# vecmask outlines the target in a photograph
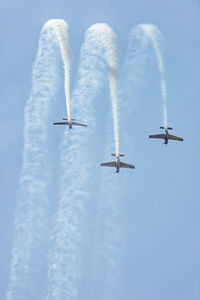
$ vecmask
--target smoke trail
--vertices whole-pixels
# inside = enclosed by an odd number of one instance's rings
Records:
[[[38,294],[42,293],[42,286],[39,290],[38,278],[38,274],[43,274],[42,263],[45,255],[44,252],[46,237],[46,231],[48,204],[47,188],[48,166],[46,159],[47,155],[46,149],[48,116],[50,108],[50,103],[55,97],[58,82],[56,72],[57,51],[55,35],[55,24],[64,25],[64,21],[58,20],[53,20],[48,22],[43,26],[40,37],[38,50],[33,69],[32,82],[32,89],[30,97],[25,106],[24,119],[25,126],[24,131],[24,145],[22,170],[19,184],[18,199],[15,220],[15,225],[11,264],[10,279],[7,296],[7,300],[18,299],[30,299],[33,297],[38,298]],[[38,254],[38,249],[43,253]]]
[[[68,26],[66,22],[57,22],[57,20],[53,21],[52,22],[57,30],[57,33],[59,41],[60,47],[64,65],[65,82],[65,86],[66,106],[68,118],[69,122],[71,119],[70,100],[70,69],[69,54],[69,50],[68,43],[69,45],[68,38]]]
[[[141,25],[136,25],[131,31],[129,35],[127,52],[125,56],[125,61],[124,61],[121,75],[120,80],[121,84],[120,93],[124,92],[123,91],[131,97],[135,92],[134,88],[137,87],[139,83],[144,72],[146,60],[147,58],[147,53],[148,39],[144,37],[144,33],[140,26]],[[122,104],[126,104],[126,101],[123,101]],[[128,113],[127,107],[128,109],[128,103],[126,109]]]
[[[120,193],[119,193],[121,182],[118,182],[118,186],[116,189],[116,181],[107,174],[104,174],[99,183],[99,188],[100,192],[97,198],[97,219],[95,233],[94,264],[92,271],[91,285],[89,294],[91,299],[101,299],[107,297],[117,296],[117,286],[120,275],[121,249],[120,245],[121,239],[120,231],[118,221],[120,197]],[[116,37],[113,32],[110,38],[109,34],[103,41],[106,50],[105,54],[108,64],[109,80],[110,94],[112,105],[112,110],[113,126],[115,146],[115,153],[119,155],[119,135],[118,112],[118,107],[117,103],[118,99],[117,92],[117,83],[116,74],[117,70],[116,47]],[[111,133],[109,127],[109,133],[106,138],[106,154],[110,152],[111,147]]]
[[[163,101],[163,109],[164,125],[167,129],[167,102],[166,83],[166,79],[164,66],[163,59],[162,55],[161,50],[160,44],[158,38],[161,37],[161,34],[159,30],[155,25],[149,24],[142,24],[140,26],[145,33],[150,39],[153,45],[156,55],[157,58],[160,75],[161,81],[161,90]]]
[[[109,64],[109,74],[110,92],[112,104],[113,118],[114,140],[115,138],[115,151],[118,156],[119,152],[119,129],[118,114],[117,95],[117,86],[116,73],[117,69],[116,54],[116,46],[115,37],[114,34],[111,40],[105,40],[106,48],[106,52],[107,60]]]
[[[65,132],[62,144],[61,165],[62,173],[58,211],[55,218],[55,230],[52,236],[52,244],[50,252],[48,299],[57,299],[66,298],[75,299],[77,295],[77,283],[80,277],[82,261],[81,253],[82,237],[81,227],[85,216],[87,203],[90,197],[89,188],[92,175],[92,164],[90,160],[91,153],[88,154],[88,146],[91,142],[95,132],[95,120],[92,105],[93,100],[105,81],[104,76],[107,63],[109,71],[109,81],[112,104],[115,144],[115,152],[119,155],[119,137],[117,104],[116,55],[115,36],[111,29],[105,24],[96,24],[87,31],[85,42],[82,48],[80,69],[78,73],[79,79],[73,95],[75,111],[82,121],[90,125],[87,131],[77,130],[70,136]],[[25,112],[24,152],[22,172],[19,189],[17,213],[15,223],[15,232],[12,256],[10,282],[7,299],[27,299],[31,294],[28,289],[33,283],[31,276],[30,263],[37,266],[41,265],[42,258],[33,258],[34,252],[42,242],[44,236],[47,219],[48,200],[47,193],[47,184],[48,170],[46,160],[47,121],[50,108],[49,102],[55,97],[57,83],[56,72],[56,54],[58,49],[54,47],[59,40],[65,73],[65,89],[68,118],[71,119],[70,108],[69,75],[68,36],[68,28],[64,21],[58,20],[51,20],[45,24],[41,33],[38,52],[33,72],[33,85],[30,98],[27,102]],[[109,234],[105,239],[111,254],[114,258],[109,264],[117,267],[115,250],[117,243],[117,233],[114,229],[116,223],[108,220],[108,215],[104,216],[101,212],[109,205],[110,210],[115,209],[115,201],[109,201],[100,204],[100,219],[108,221]],[[162,80],[161,84],[164,106],[164,121],[167,125],[166,90],[163,62],[158,42],[154,35],[155,30],[151,29],[150,34],[143,24],[141,27],[154,44]],[[102,185],[107,191],[109,185],[114,186],[112,181],[108,182],[105,178]],[[112,197],[113,193],[112,188],[108,196],[106,191],[105,197]],[[38,274],[38,268],[33,266],[35,274]],[[113,231],[116,235],[111,245]],[[104,181],[107,181],[107,187],[105,187]],[[58,41],[54,38],[57,34]]]
[[[109,68],[112,61],[107,47],[112,46],[113,48],[114,35],[109,26],[105,24],[95,24],[88,29],[85,36],[85,41],[82,47],[81,52],[80,64],[78,72],[78,80],[72,96],[73,99],[74,111],[79,117],[82,122],[88,124],[87,130],[80,128],[74,128],[73,135],[65,132],[61,146],[61,171],[62,175],[61,179],[58,209],[55,219],[54,233],[51,238],[52,242],[49,254],[49,273],[46,299],[77,299],[78,285],[81,274],[82,261],[83,235],[82,229],[86,214],[86,207],[91,199],[90,193],[92,181],[92,170],[94,166],[92,162],[92,158],[93,142],[95,134],[95,114],[92,102],[105,82],[105,75],[107,64]],[[66,135],[70,136],[66,140]]]

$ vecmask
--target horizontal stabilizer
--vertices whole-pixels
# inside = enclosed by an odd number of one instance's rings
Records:
[[[124,154],[118,154],[118,155],[114,153],[113,153],[110,155],[117,157],[117,156],[120,157],[124,157]]]
[[[160,129],[164,129],[173,130],[173,128],[172,127],[168,127],[166,128],[162,126],[160,126]]]
[[[63,120],[68,120],[68,118],[63,118]],[[75,121],[76,120],[71,118],[71,120]]]

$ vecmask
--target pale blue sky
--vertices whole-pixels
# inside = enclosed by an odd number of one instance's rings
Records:
[[[158,26],[165,38],[165,63],[167,79],[168,109],[168,124],[174,128],[174,133],[185,138],[183,143],[169,143],[167,148],[159,141],[148,140],[148,134],[158,133],[162,120],[161,100],[156,62],[150,64],[143,81],[140,85],[142,90],[135,96],[126,96],[131,109],[127,112],[129,124],[120,124],[121,150],[126,154],[125,161],[136,164],[134,172],[123,170],[120,175],[126,184],[119,226],[124,238],[123,243],[124,254],[120,271],[121,275],[117,295],[106,286],[104,294],[100,292],[104,287],[104,282],[99,278],[100,284],[95,285],[96,290],[89,292],[89,280],[82,280],[80,290],[83,296],[79,299],[88,299],[90,293],[100,300],[114,299],[127,300],[165,299],[178,300],[196,300],[200,298],[200,250],[199,233],[200,229],[199,176],[200,161],[199,156],[199,114],[200,104],[199,100],[200,88],[199,82],[200,74],[199,62],[200,44],[200,6],[197,0],[145,0],[59,1],[18,1],[2,0],[0,4],[0,77],[1,81],[0,100],[1,117],[0,122],[0,163],[1,167],[0,178],[0,298],[5,299],[8,282],[16,201],[16,196],[22,163],[23,145],[24,107],[30,93],[32,69],[37,50],[40,31],[44,23],[50,18],[63,18],[69,25],[72,65],[72,87],[75,81],[81,45],[83,42],[85,30],[94,23],[105,22],[109,24],[118,36],[119,62],[121,67],[126,53],[128,36],[132,27],[140,23],[152,23]],[[59,120],[65,107],[64,100],[59,98],[57,114],[50,122]],[[103,152],[93,163],[98,165],[106,157]],[[101,95],[103,103],[109,99],[107,88]],[[101,120],[107,117],[101,108],[99,112]],[[104,131],[100,129],[99,141],[104,140]],[[90,267],[85,264],[84,269],[85,274],[89,273]],[[104,170],[112,176],[116,176],[112,170]],[[100,154],[101,148],[95,152]],[[60,139],[55,137],[57,144]],[[64,94],[60,91],[59,96]],[[128,137],[129,143],[125,142]]]

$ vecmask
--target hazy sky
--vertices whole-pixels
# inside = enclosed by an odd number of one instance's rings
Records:
[[[95,195],[96,190],[100,190],[97,200],[105,196],[103,189],[103,177],[111,178],[112,187],[121,197],[119,218],[117,225],[121,251],[115,253],[119,263],[118,269],[119,275],[117,284],[109,285],[104,278],[106,270],[98,268],[93,288],[91,287],[92,261],[88,257],[83,265],[82,274],[78,285],[78,299],[97,299],[144,300],[148,299],[195,300],[200,299],[200,251],[199,233],[200,229],[199,176],[200,159],[198,151],[200,146],[199,137],[199,101],[200,87],[199,83],[200,73],[199,63],[200,43],[200,6],[197,0],[118,0],[54,1],[50,0],[20,1],[1,0],[0,5],[0,72],[1,83],[0,108],[1,112],[0,125],[0,204],[0,298],[5,300],[9,278],[17,192],[23,158],[23,146],[24,108],[31,91],[32,70],[38,46],[40,31],[45,22],[53,18],[63,18],[69,25],[69,32],[71,59],[71,85],[75,84],[81,46],[84,40],[84,34],[88,27],[99,22],[108,23],[117,35],[119,63],[121,73],[128,43],[128,36],[132,27],[140,23],[151,23],[157,25],[165,39],[164,60],[166,69],[168,108],[168,124],[174,128],[174,133],[184,138],[184,143],[171,142],[166,148],[161,141],[148,140],[148,134],[160,133],[159,127],[162,123],[162,111],[159,75],[155,58],[147,65],[140,83],[132,89],[133,95],[123,92],[126,110],[119,112],[128,118],[128,123],[120,125],[120,150],[126,154],[124,161],[136,164],[136,170],[122,170],[119,176],[112,169],[100,171],[99,162],[111,159],[107,154],[114,150],[114,142],[106,146],[106,128],[104,122],[110,115],[108,87],[104,88],[95,103],[95,113],[98,119],[99,132],[93,144],[88,146],[88,153],[92,151],[92,165],[95,165],[94,178],[95,186],[89,186],[91,195]],[[64,95],[61,84],[58,93],[58,107],[51,114],[50,125],[66,115]],[[95,224],[98,207],[87,205],[88,223],[84,226],[91,232],[90,225]],[[93,252],[98,236],[94,238],[94,246],[85,231],[83,251]],[[59,144],[63,130],[59,128],[58,133],[53,133],[55,144]],[[37,284],[33,287],[35,293],[32,299],[43,299],[37,293]],[[51,156],[50,164],[56,165],[58,157]],[[56,213],[56,198],[51,214]],[[62,78],[62,68],[58,70]],[[100,215],[100,223],[105,221]],[[58,192],[53,189],[53,196]]]

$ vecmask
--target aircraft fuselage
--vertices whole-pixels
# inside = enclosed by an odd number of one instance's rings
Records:
[[[120,161],[119,157],[116,157],[116,173],[119,173],[120,169]]]
[[[165,143],[163,143],[167,145],[168,143],[169,136],[168,135],[168,131],[169,130],[165,129]]]

